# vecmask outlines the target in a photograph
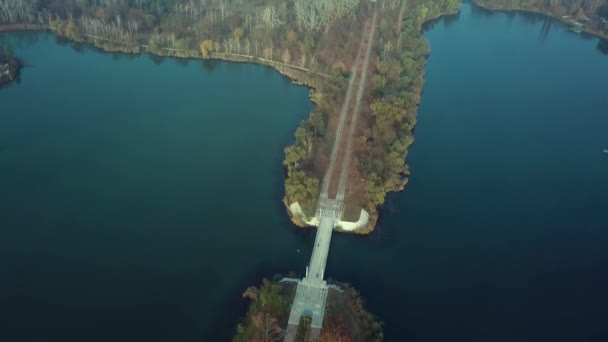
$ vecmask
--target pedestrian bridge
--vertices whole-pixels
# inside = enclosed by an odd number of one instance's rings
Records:
[[[306,316],[311,317],[311,325],[310,340],[314,341],[318,339],[322,326],[329,287],[324,279],[325,269],[333,230],[336,224],[341,219],[341,203],[335,200],[325,200],[320,202],[319,208],[317,211],[320,221],[316,236],[312,254],[309,264],[306,269],[306,277],[298,281],[296,292],[291,308],[287,329],[284,341],[289,342],[295,341],[298,325],[302,316]]]
[[[351,162],[352,149],[352,143],[360,107],[361,98],[366,85],[366,77],[371,53],[377,15],[377,9],[374,5],[374,13],[369,26],[364,27],[363,36],[369,39],[362,39],[352,69],[345,98],[339,114],[335,138],[330,156],[328,166],[321,187],[319,202],[314,221],[318,222],[318,228],[311,258],[306,270],[306,276],[301,280],[297,280],[296,294],[292,304],[284,341],[289,342],[295,341],[298,325],[302,316],[307,316],[311,317],[310,341],[317,341],[321,332],[329,287],[324,279],[325,269],[333,230],[341,222]],[[292,213],[302,215],[301,208],[294,205]],[[357,95],[353,96],[354,85],[358,85]]]

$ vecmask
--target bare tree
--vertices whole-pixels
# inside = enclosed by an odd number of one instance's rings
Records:
[[[355,15],[359,4],[359,0],[294,0],[294,12],[299,28],[306,30],[317,30],[324,25],[329,25],[342,18]]]
[[[273,342],[277,342],[282,340],[282,329],[278,326],[276,318],[267,313],[260,313],[252,317],[253,326],[256,328],[256,341]]]
[[[0,23],[27,23],[35,21],[37,18],[37,0],[0,0]]]
[[[275,6],[268,6],[262,11],[261,18],[263,25],[271,29],[277,28],[283,24],[284,23],[280,20],[278,12]]]

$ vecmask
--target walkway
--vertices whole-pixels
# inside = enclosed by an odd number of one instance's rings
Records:
[[[329,289],[326,282],[323,278],[333,230],[336,220],[339,219],[333,203],[321,210],[321,218],[318,230],[316,236],[311,259],[307,269],[307,273],[305,278],[298,282],[296,293],[291,309],[287,330],[284,341],[289,342],[294,342],[301,316],[307,316],[311,317],[311,329],[310,340],[313,341],[317,340],[321,330],[324,316],[327,296]]]
[[[329,286],[324,279],[325,271],[333,229],[342,217],[344,199],[349,168],[351,163],[352,137],[355,131],[360,109],[360,102],[366,83],[366,77],[375,29],[377,14],[375,9],[370,27],[364,36],[368,39],[362,39],[352,70],[344,102],[341,109],[336,130],[336,136],[332,149],[328,166],[323,181],[316,216],[320,219],[312,254],[309,264],[306,269],[306,277],[298,281],[295,297],[292,304],[284,342],[294,342],[302,315],[311,317],[311,324],[310,341],[317,341],[321,332]],[[332,199],[331,187],[333,172],[339,172],[339,177],[333,178],[338,184],[334,184],[336,196]],[[353,89],[356,83],[358,85],[355,98],[353,101]],[[340,159],[341,149],[344,153]],[[360,57],[365,50],[364,58]],[[288,282],[294,279],[283,279]],[[346,120],[350,115],[350,120]]]

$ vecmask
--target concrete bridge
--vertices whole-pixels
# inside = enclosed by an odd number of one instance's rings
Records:
[[[352,150],[352,138],[354,134],[360,109],[360,101],[364,90],[377,17],[377,12],[375,7],[370,27],[364,30],[363,38],[367,35],[367,39],[362,39],[350,76],[346,96],[339,115],[335,141],[333,145],[328,167],[325,174],[321,188],[316,215],[319,223],[312,254],[309,264],[306,269],[306,276],[301,280],[297,280],[297,287],[295,296],[292,304],[284,341],[289,342],[295,341],[299,323],[302,316],[307,316],[311,318],[310,341],[317,341],[321,332],[328,292],[330,288],[324,279],[326,264],[333,230],[341,219],[351,160]],[[329,197],[335,194],[331,190],[332,179],[338,183],[334,198]],[[338,158],[341,150],[343,154],[342,158]],[[353,91],[357,84],[356,96]],[[295,279],[283,279],[288,282]]]
[[[324,279],[325,269],[333,230],[337,221],[340,219],[341,203],[330,200],[326,200],[320,204],[320,208],[318,211],[320,215],[320,221],[313,248],[313,252],[309,264],[306,269],[306,277],[299,281],[297,287],[295,297],[292,304],[286,333],[284,341],[289,342],[295,341],[298,325],[302,316],[306,316],[311,317],[311,325],[310,340],[314,341],[318,340],[322,326],[329,287]]]

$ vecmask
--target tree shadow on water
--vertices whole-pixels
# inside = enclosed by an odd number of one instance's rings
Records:
[[[451,26],[457,22],[460,18],[460,14],[461,12],[460,11],[454,14],[444,15],[434,19],[426,21],[422,26],[422,31],[425,32],[432,30],[435,26],[441,23],[447,28]]]
[[[205,71],[210,73],[216,70],[219,66],[221,62],[222,61],[211,59],[204,59],[206,60],[202,60],[202,66]]]
[[[183,68],[185,68],[189,65],[190,59],[188,58],[175,58],[177,65]]]
[[[598,51],[604,55],[608,55],[608,40],[606,39],[600,38],[598,41],[597,45],[596,47]]]
[[[160,56],[155,54],[147,53],[148,58],[156,65],[160,65],[161,64],[165,61],[166,57]]]
[[[539,33],[539,40],[541,43],[545,43],[550,33],[553,20],[550,18],[545,18],[542,25],[541,29]]]

